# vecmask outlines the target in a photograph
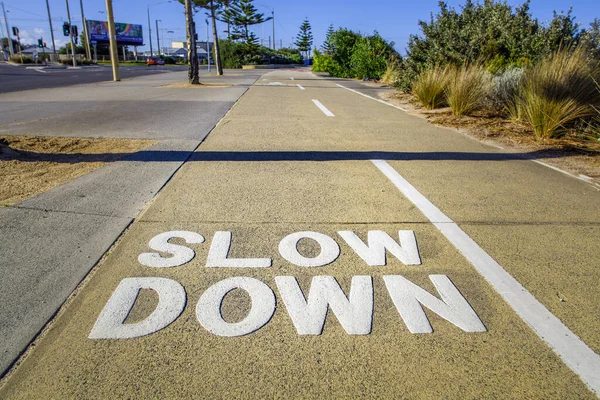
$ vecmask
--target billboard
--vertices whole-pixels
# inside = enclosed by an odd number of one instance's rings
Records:
[[[143,45],[143,39],[142,26],[137,24],[115,23],[117,44],[122,45]],[[105,21],[98,21],[88,20],[88,30],[91,42],[95,41],[101,43],[109,43],[108,23]]]

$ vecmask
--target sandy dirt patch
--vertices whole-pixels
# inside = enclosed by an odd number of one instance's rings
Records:
[[[84,175],[109,163],[119,160],[129,154],[145,149],[157,142],[150,140],[105,139],[48,137],[0,136],[0,203],[0,207],[15,204],[35,195]]]

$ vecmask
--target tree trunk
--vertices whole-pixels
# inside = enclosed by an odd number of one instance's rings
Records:
[[[192,8],[191,4],[192,0],[185,0],[186,31],[187,36],[188,52],[188,59],[189,67],[188,74],[189,84],[199,84],[199,70],[197,52],[195,32],[195,24],[193,20]]]
[[[221,61],[219,41],[218,40],[216,21],[216,16],[214,4],[213,0],[211,0],[210,3],[211,17],[212,21],[213,37],[214,45],[213,45],[215,64],[217,71],[217,75],[223,75],[223,69]]]

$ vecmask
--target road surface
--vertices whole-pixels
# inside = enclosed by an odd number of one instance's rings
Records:
[[[308,72],[276,71],[258,78],[189,157],[141,213],[131,216],[132,223],[109,254],[95,268],[1,385],[1,398],[74,397],[333,398],[594,398],[600,389],[600,323],[598,316],[600,269],[600,192],[593,186],[514,154],[506,153],[372,99],[354,82],[320,78]],[[157,151],[129,160],[153,165],[180,159],[180,153]],[[212,89],[217,97],[223,87],[186,92],[190,99]]]

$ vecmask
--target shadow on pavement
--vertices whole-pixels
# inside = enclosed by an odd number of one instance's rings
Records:
[[[261,161],[348,161],[380,159],[384,160],[419,161],[442,161],[446,160],[467,161],[498,161],[521,160],[533,160],[547,157],[549,153],[544,151],[536,151],[524,153],[486,153],[464,152],[399,152],[377,151],[215,151],[203,152],[171,151],[148,150],[135,153],[67,154],[59,154],[39,153],[19,150],[0,155],[0,160],[14,160],[26,162],[47,162],[66,163],[126,161],[135,162],[160,162],[233,161],[244,162]],[[569,157],[573,155],[565,153],[552,153],[552,157]]]

